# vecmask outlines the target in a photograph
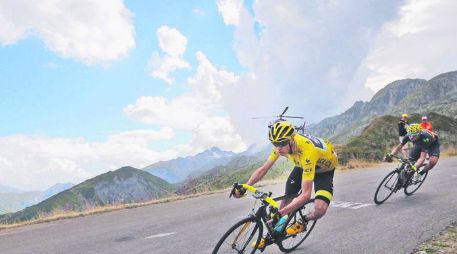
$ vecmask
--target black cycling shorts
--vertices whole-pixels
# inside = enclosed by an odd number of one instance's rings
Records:
[[[314,190],[316,194],[315,199],[319,199],[325,201],[328,205],[332,199],[333,195],[333,179],[335,170],[332,171],[320,173],[315,174],[314,181]],[[298,193],[301,189],[301,183],[302,179],[303,169],[299,167],[295,167],[290,174],[287,180],[285,188],[285,195],[290,195]]]
[[[422,152],[427,152],[430,157],[433,156],[439,157],[440,155],[440,145],[438,140],[436,140],[433,144],[428,147],[426,147],[418,145],[414,145],[409,155],[409,160],[416,161],[420,158],[421,151]]]

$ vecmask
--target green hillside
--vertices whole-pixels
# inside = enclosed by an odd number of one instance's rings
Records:
[[[266,161],[267,157],[253,156],[241,156],[231,161],[226,165],[214,168],[206,173],[193,179],[189,179],[180,185],[177,192],[179,194],[187,194],[196,193],[204,191],[210,191],[230,187],[234,182],[245,183],[254,171]],[[268,180],[271,179],[275,179],[288,175],[293,167],[294,166],[283,158],[281,158],[265,176],[264,179]]]
[[[335,144],[347,144],[351,138],[361,135],[364,129],[369,125],[373,118],[386,115],[392,115],[399,116],[403,113],[414,113],[427,114],[430,112],[435,112],[452,118],[456,118],[457,112],[457,71],[440,74],[430,80],[416,79],[407,79],[394,81],[377,92],[370,101],[365,102],[359,101],[355,102],[353,106],[341,114],[323,119],[321,122],[310,126],[308,130],[311,134],[329,139]]]
[[[0,223],[13,223],[33,219],[50,213],[55,210],[74,211],[82,211],[88,208],[92,208],[105,205],[126,203],[143,202],[163,197],[173,192],[173,186],[169,184],[165,181],[144,171],[131,167],[124,167],[114,171],[110,171],[83,182],[69,189],[51,197],[37,204],[18,212],[0,216]]]
[[[398,116],[386,116],[377,117],[371,120],[369,125],[364,129],[361,135],[352,138],[344,145],[337,148],[338,156],[341,164],[345,164],[350,158],[359,159],[378,160],[382,159],[384,155],[399,143],[398,138],[398,129],[397,125],[399,120]],[[457,146],[457,120],[449,117],[432,112],[433,113],[428,114],[430,122],[432,123],[435,133],[438,134],[440,142],[442,148],[449,146]],[[420,122],[421,115],[417,114],[412,114],[409,123]]]

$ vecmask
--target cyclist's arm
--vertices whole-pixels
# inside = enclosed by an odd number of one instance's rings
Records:
[[[275,162],[276,161],[272,160],[268,159],[264,164],[257,169],[255,171],[247,182],[248,185],[253,185],[262,179],[264,175],[265,175]]]
[[[405,144],[401,143],[400,144],[393,148],[393,150],[391,152],[392,155],[396,155],[402,148],[404,145]]]
[[[313,185],[313,180],[302,180],[302,193],[297,197],[289,204],[281,209],[279,211],[282,216],[289,214],[294,211],[301,207],[305,202],[311,198],[312,187]]]

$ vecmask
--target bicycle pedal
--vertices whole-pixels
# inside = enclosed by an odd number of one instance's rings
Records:
[[[262,253],[265,250],[267,246],[272,245],[274,242],[271,236],[269,234],[264,238],[265,240],[265,242],[263,246],[259,249]]]

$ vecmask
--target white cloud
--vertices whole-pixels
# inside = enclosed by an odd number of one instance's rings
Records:
[[[112,135],[104,142],[91,142],[81,139],[48,138],[39,136],[17,135],[0,138],[0,182],[12,186],[28,190],[35,189],[45,189],[58,182],[70,182],[77,183],[104,172],[128,165],[141,168],[159,160],[167,160],[193,151],[187,146],[177,146],[165,151],[159,152],[153,150],[149,147],[153,142],[174,138],[174,131],[169,128],[163,128],[157,131],[151,130],[142,130],[130,131]]]
[[[242,5],[240,9],[236,7],[242,1],[218,1],[219,11],[226,25],[235,25],[233,44],[239,62],[246,70],[234,85],[222,89],[223,96],[222,101],[223,107],[228,113],[245,143],[266,141],[266,120],[250,120],[250,117],[258,115],[278,115],[286,105],[290,107],[288,114],[304,116],[308,123],[318,121],[325,117],[342,112],[354,103],[354,99],[367,99],[374,93],[365,87],[363,78],[357,77],[360,64],[369,50],[374,36],[385,21],[395,15],[396,2],[376,2],[352,1],[341,3],[337,1],[284,1],[265,0],[253,2],[252,12]],[[352,7],[357,5],[357,11]]]
[[[457,9],[457,2],[452,0],[408,0],[399,10],[398,17],[394,20],[385,24],[381,32],[377,35],[375,44],[367,56],[360,71],[366,72],[368,76],[366,80],[366,85],[374,90],[378,90],[394,80],[406,78],[430,78],[440,73],[455,70],[457,65],[457,34],[453,32],[457,26],[457,19],[454,14]]]
[[[129,50],[135,46],[134,33],[134,28],[131,20],[132,14],[125,6],[121,0],[107,1],[72,0],[68,1],[58,0],[28,1],[24,0],[17,0],[0,2],[0,22],[2,26],[0,30],[0,45],[10,45],[26,37],[35,36],[42,40],[47,48],[65,58],[70,58],[88,64],[95,64],[108,65],[113,61],[126,56]]]
[[[202,52],[197,52],[196,57],[198,61],[198,65],[196,73],[187,80],[188,85],[192,90],[179,96],[169,99],[157,96],[156,97],[146,96],[141,97],[133,104],[129,105],[124,108],[124,113],[128,116],[143,123],[161,126],[168,126],[174,129],[189,131],[192,135],[192,140],[189,145],[194,151],[198,151],[216,146],[222,149],[235,151],[239,152],[245,149],[245,145],[236,131],[233,124],[228,116],[221,116],[222,108],[222,90],[231,86],[237,81],[238,77],[232,73],[215,67]]]
[[[158,97],[144,96],[137,99],[135,103],[124,108],[124,113],[130,117],[143,123],[154,125],[169,126],[171,127],[191,131],[195,126],[195,122],[199,122],[206,118],[206,114],[208,105],[205,105],[201,100],[203,98],[186,94],[185,95],[179,96],[172,99],[167,99],[164,97]]]
[[[157,31],[157,35],[160,49],[165,53],[162,57],[158,52],[154,52],[149,60],[148,64],[151,71],[152,76],[162,80],[169,84],[174,83],[174,78],[170,77],[171,73],[178,69],[191,69],[191,67],[182,57],[186,49],[187,45],[187,38],[178,31],[177,29],[166,26],[161,26]]]
[[[188,84],[193,90],[197,94],[203,99],[212,101],[214,105],[215,104],[219,104],[222,97],[222,90],[223,88],[232,86],[236,81],[237,83],[238,77],[233,73],[228,71],[222,70],[218,70],[208,59],[201,51],[196,53],[196,57],[199,63],[195,74],[187,79]]]
[[[228,25],[235,25],[235,26],[239,25],[240,15],[241,10],[242,12],[243,6],[243,0],[217,0],[217,3],[218,9],[222,16],[225,24]]]

